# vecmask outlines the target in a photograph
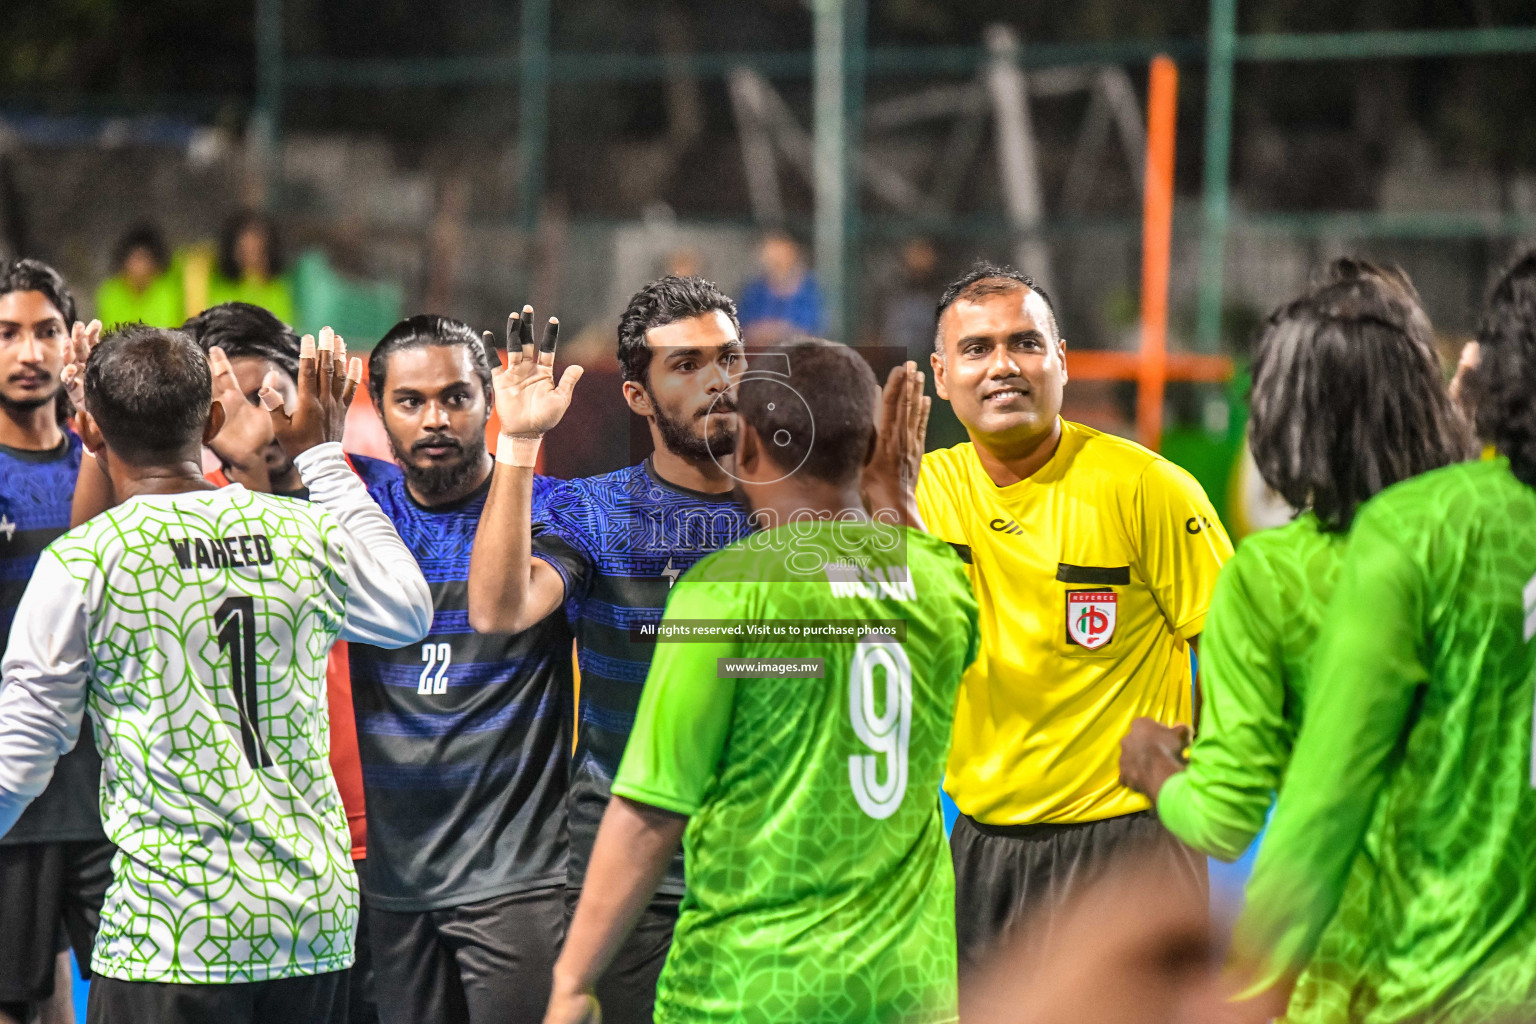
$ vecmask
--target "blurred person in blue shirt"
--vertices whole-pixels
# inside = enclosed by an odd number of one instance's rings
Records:
[[[775,229],[765,236],[758,256],[765,273],[744,285],[738,307],[744,338],[750,344],[776,344],[798,335],[823,335],[826,330],[824,299],[815,279],[803,262],[799,244],[787,232]]]

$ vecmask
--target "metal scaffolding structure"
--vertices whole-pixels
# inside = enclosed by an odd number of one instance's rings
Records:
[[[521,164],[518,222],[526,232],[537,226],[543,190],[550,86],[559,83],[661,80],[680,74],[737,81],[748,71],[762,79],[812,79],[814,100],[813,150],[818,268],[835,300],[834,315],[845,332],[854,319],[856,294],[847,284],[861,238],[917,228],[961,236],[997,236],[997,223],[992,218],[946,218],[936,212],[862,218],[856,183],[870,179],[861,168],[860,143],[875,111],[863,108],[864,83],[871,78],[928,75],[968,76],[983,82],[995,108],[1015,111],[997,122],[1001,159],[1013,168],[1004,178],[1005,227],[1016,249],[1024,250],[1066,228],[1047,217],[1030,182],[1026,72],[1049,68],[1145,65],[1161,53],[1186,66],[1204,62],[1206,85],[1197,346],[1214,352],[1220,340],[1227,238],[1236,227],[1247,233],[1299,236],[1420,239],[1536,234],[1536,217],[1516,214],[1394,213],[1376,212],[1246,215],[1235,222],[1227,202],[1236,64],[1536,54],[1536,28],[1239,35],[1237,28],[1238,0],[1212,0],[1206,39],[1119,40],[1091,43],[1016,45],[1000,34],[977,46],[866,47],[864,0],[809,0],[815,15],[816,47],[810,51],[773,53],[605,54],[553,52],[550,43],[551,0],[522,0],[521,31],[516,54],[441,58],[347,59],[290,56],[284,49],[282,0],[257,0],[258,89],[255,121],[271,167],[282,136],[284,105],[295,92],[346,86],[385,89],[454,85],[502,85],[518,90],[518,152]],[[755,198],[765,190],[771,169],[750,180]],[[1126,218],[1120,228],[1137,231],[1138,223]],[[749,167],[763,162],[744,151]]]

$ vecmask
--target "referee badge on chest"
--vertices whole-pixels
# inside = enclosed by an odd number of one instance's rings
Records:
[[[1088,590],[1084,591],[1067,591],[1066,596],[1066,620],[1068,640],[1089,650],[1101,648],[1112,639],[1116,627],[1117,595],[1113,590]]]

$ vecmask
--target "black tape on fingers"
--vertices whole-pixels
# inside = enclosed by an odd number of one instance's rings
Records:
[[[547,365],[552,365],[557,344],[559,329],[559,322],[557,318],[551,317],[548,322],[541,341],[539,352],[541,361]]]
[[[519,327],[520,345],[526,355],[533,350],[534,343],[533,322],[533,310],[531,306],[524,306],[520,320]]]

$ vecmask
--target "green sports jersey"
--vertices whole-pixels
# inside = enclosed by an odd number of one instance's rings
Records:
[[[1346,546],[1343,534],[1322,532],[1313,514],[1305,512],[1290,524],[1249,536],[1220,572],[1199,649],[1202,701],[1201,730],[1191,752],[1188,770],[1169,779],[1158,795],[1157,811],[1164,824],[1187,845],[1229,862],[1242,856],[1262,828],[1281,781],[1302,719],[1310,656],[1334,588]]]
[[[951,1021],[957,1016],[953,875],[936,795],[947,754],[959,680],[979,649],[977,610],[964,565],[948,544],[916,531],[843,523],[788,526],[758,533],[701,561],[679,581],[668,603],[662,629],[698,620],[738,623],[742,636],[706,642],[660,642],[613,793],[691,816],[684,839],[687,891],[657,993],[657,1021],[816,1022]],[[822,658],[821,678],[720,677],[736,661],[761,658]],[[755,635],[751,630],[793,622],[849,632],[830,641]],[[902,641],[870,632],[877,619],[905,628]]]
[[[1351,532],[1348,552],[1314,653],[1306,716],[1252,880],[1236,940],[1239,956],[1264,958],[1266,984],[1306,966],[1315,983],[1304,1006],[1291,1006],[1292,1019],[1374,1022],[1492,1020],[1536,1008],[1536,797],[1532,737],[1536,673],[1536,490],[1519,483],[1501,460],[1451,466],[1391,487],[1364,506]]]

